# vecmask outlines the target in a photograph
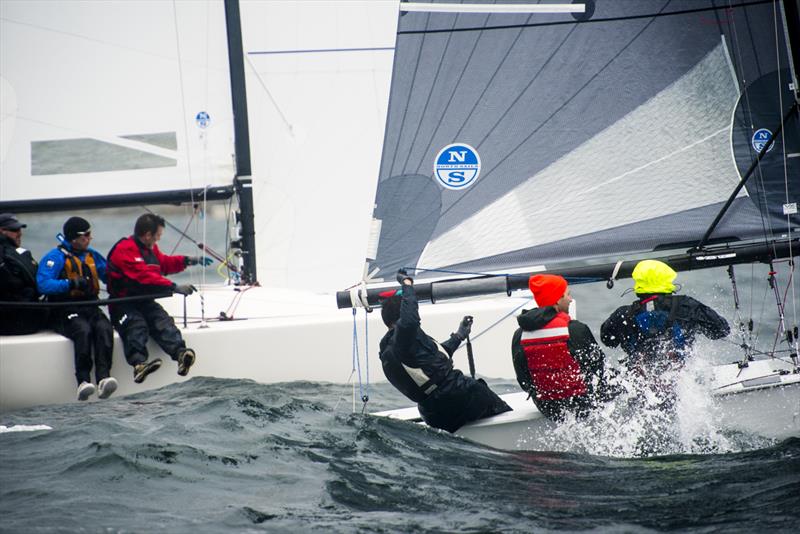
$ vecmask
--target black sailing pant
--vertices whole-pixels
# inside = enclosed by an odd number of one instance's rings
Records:
[[[177,360],[179,352],[185,347],[185,343],[171,316],[154,300],[111,305],[111,318],[115,328],[123,340],[124,352],[127,362],[133,366],[146,362],[148,358],[147,343],[148,337],[152,337],[156,342],[173,360]]]
[[[93,366],[92,354],[94,350],[94,363],[96,382],[109,377],[112,364],[113,340],[113,329],[111,323],[104,313],[97,307],[82,307],[71,309],[56,309],[51,312],[52,327],[58,333],[72,340],[74,347],[75,376],[79,385],[83,382],[91,382],[90,374]]]

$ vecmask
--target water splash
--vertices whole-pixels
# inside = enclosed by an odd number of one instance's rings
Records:
[[[761,437],[732,432],[720,425],[720,408],[712,394],[709,386],[714,376],[713,367],[709,358],[695,352],[690,354],[682,368],[665,371],[657,381],[651,376],[640,376],[633,373],[623,373],[616,379],[625,391],[613,400],[600,406],[585,419],[577,420],[571,416],[562,424],[554,426],[541,435],[529,435],[522,438],[527,448],[627,458],[683,454],[720,454],[746,451],[771,445],[771,441]]]

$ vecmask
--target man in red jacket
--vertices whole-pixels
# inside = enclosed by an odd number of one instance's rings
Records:
[[[111,297],[121,297],[154,294],[168,295],[172,292],[189,296],[195,289],[190,285],[176,285],[164,276],[182,271],[189,265],[209,265],[212,259],[205,257],[201,258],[178,255],[172,256],[163,254],[156,244],[161,238],[166,223],[162,217],[148,213],[139,217],[136,222],[133,235],[122,239],[114,245],[108,255],[108,289]],[[196,358],[194,350],[187,347],[172,318],[155,299],[115,304],[109,307],[112,322],[123,341],[125,357],[129,364],[134,367],[134,382],[141,383],[149,375],[161,366],[161,359],[148,360],[147,342],[149,335],[178,365],[178,375],[187,375]]]
[[[530,393],[534,403],[543,415],[557,422],[563,421],[567,412],[584,418],[602,396],[605,389],[604,370],[604,355],[587,325],[570,318],[568,311],[572,300],[566,280],[561,275],[539,274],[530,278],[529,287],[536,300],[538,307],[522,313],[518,318],[520,328],[515,332],[512,342],[512,355],[517,379],[521,387]]]

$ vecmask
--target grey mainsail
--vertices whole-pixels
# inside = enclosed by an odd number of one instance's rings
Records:
[[[390,102],[374,217],[383,223],[374,266],[385,279],[399,267],[420,268],[419,278],[441,274],[423,269],[475,272],[505,271],[558,262],[620,257],[654,250],[686,248],[699,240],[767,139],[794,103],[779,1],[688,1],[638,0],[606,2],[573,2],[587,6],[586,14],[472,13],[402,12],[399,21]],[[799,128],[797,121],[791,119],[711,236],[712,242],[738,242],[786,233],[787,224],[797,232],[798,214],[783,213],[783,205],[796,202],[800,188]],[[481,165],[468,186],[451,188],[436,178],[460,167],[454,180],[463,180],[478,167],[457,159],[474,155]],[[449,162],[441,158],[454,143]]]

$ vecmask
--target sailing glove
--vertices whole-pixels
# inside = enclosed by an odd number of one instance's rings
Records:
[[[176,293],[181,294],[185,296],[191,295],[197,289],[193,285],[189,284],[185,284],[181,285],[174,285],[173,292]]]
[[[397,273],[396,278],[398,282],[401,286],[403,285],[405,280],[410,280],[413,285],[413,279],[412,277],[408,275],[407,271],[404,269],[400,269]]]
[[[460,341],[464,341],[469,335],[471,331],[471,327],[473,320],[473,316],[465,316],[462,320],[456,333],[455,332],[455,336],[459,338]]]
[[[187,266],[191,266],[200,264],[204,266],[207,266],[211,264],[213,260],[210,257],[206,256],[199,257],[195,256],[184,256],[184,264]]]
[[[86,291],[89,286],[88,280],[82,277],[74,279],[70,279],[69,283],[69,287],[71,290],[75,290]]]

